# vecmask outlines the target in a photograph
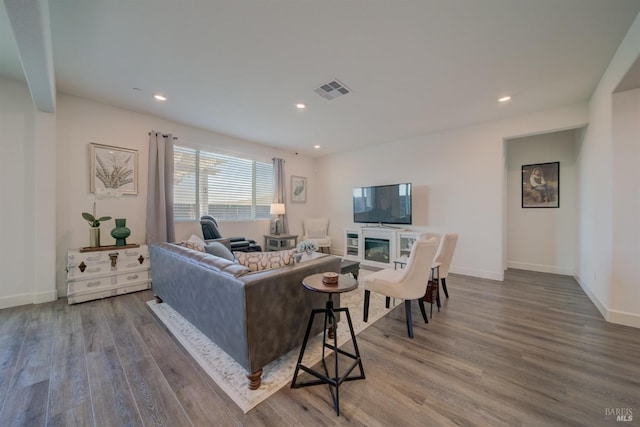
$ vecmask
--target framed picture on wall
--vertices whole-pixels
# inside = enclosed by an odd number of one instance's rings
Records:
[[[291,176],[291,201],[295,203],[306,203],[307,199],[307,177]]]
[[[95,193],[110,190],[116,191],[122,194],[138,195],[138,151],[136,150],[93,143],[90,143],[90,192]]]
[[[522,166],[522,208],[559,208],[559,193],[560,185],[559,162],[552,162],[550,163],[544,163],[525,165]]]

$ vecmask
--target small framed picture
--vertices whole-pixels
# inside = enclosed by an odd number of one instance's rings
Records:
[[[90,143],[90,193],[98,193],[112,190],[123,194],[138,195],[138,151],[136,150],[92,143]]]
[[[295,203],[306,203],[307,199],[307,177],[291,176],[291,201]]]
[[[559,208],[559,197],[560,183],[559,162],[524,165],[522,167],[522,208]]]

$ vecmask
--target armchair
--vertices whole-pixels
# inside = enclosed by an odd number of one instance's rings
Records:
[[[211,215],[205,215],[201,217],[200,222],[202,229],[203,238],[206,240],[223,238],[220,233],[217,221]],[[262,248],[253,240],[247,239],[244,237],[229,237],[228,239],[231,251],[250,252],[262,251]]]
[[[328,218],[305,218],[303,221],[303,240],[310,240],[315,242],[320,250],[324,252],[325,247],[329,253],[330,252],[331,238],[328,234],[329,220]]]

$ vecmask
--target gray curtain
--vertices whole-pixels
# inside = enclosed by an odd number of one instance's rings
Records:
[[[166,135],[152,131],[149,135],[149,149],[147,205],[146,238],[147,244],[175,241],[174,219],[173,213],[174,146],[172,134]]]
[[[285,204],[285,214],[281,216],[281,221],[282,227],[281,231],[284,235],[289,233],[288,223],[286,211],[288,209],[286,206],[286,182],[284,166],[285,162],[283,159],[277,158],[273,158],[274,182],[274,188],[273,203],[281,203]]]

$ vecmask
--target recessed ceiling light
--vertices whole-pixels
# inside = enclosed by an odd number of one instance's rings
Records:
[[[160,94],[154,94],[154,98],[157,100],[162,101],[166,101],[167,99],[166,97]]]
[[[505,96],[498,99],[499,102],[503,102],[503,103],[508,101],[511,100],[511,96]]]
[[[296,106],[296,108],[300,109],[304,109],[306,108],[306,104],[302,103],[297,103]]]
[[[316,149],[320,149],[322,147],[319,145],[314,145],[315,150]]]

